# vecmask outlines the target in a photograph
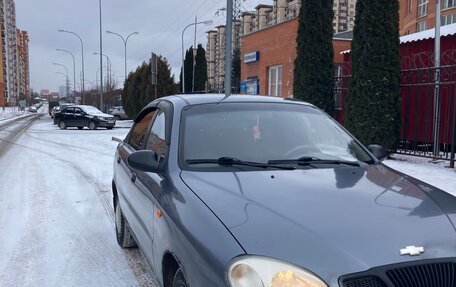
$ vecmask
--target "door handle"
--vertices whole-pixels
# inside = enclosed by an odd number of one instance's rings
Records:
[[[131,177],[131,181],[134,183],[135,182],[137,177],[136,178],[136,174],[132,174]]]

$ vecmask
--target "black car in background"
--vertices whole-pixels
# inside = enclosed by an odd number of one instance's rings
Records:
[[[112,183],[117,241],[122,248],[139,246],[157,277],[160,286],[169,287],[362,287],[455,287],[456,269],[456,198],[434,187],[396,171],[381,163],[386,156],[385,150],[377,145],[363,146],[330,117],[311,105],[297,100],[251,95],[205,95],[168,96],[155,100],[140,112],[125,140],[120,140],[115,156]]]
[[[77,127],[78,129],[82,129],[87,126],[89,129],[94,130],[100,127],[104,127],[108,129],[112,129],[115,126],[116,118],[111,115],[103,113],[103,112],[92,106],[84,105],[74,105],[63,108],[61,111],[54,113],[54,124],[58,124],[61,129],[65,129],[68,127]]]

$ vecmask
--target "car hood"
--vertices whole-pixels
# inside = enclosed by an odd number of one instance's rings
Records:
[[[393,263],[430,258],[456,257],[456,232],[454,226],[456,222],[456,198],[442,191],[399,173],[383,165],[365,165],[361,167],[345,167],[317,169],[217,172],[182,171],[181,178],[194,193],[205,203],[230,231],[247,253],[272,257],[301,266],[317,274],[332,286],[336,286],[339,276]],[[400,249],[411,245],[424,247],[425,252],[418,256],[400,255]]]

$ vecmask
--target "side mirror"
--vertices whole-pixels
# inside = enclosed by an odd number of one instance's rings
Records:
[[[387,157],[387,153],[385,149],[380,145],[374,144],[368,146],[369,151],[381,162]]]
[[[127,161],[129,166],[134,169],[146,172],[149,172],[158,173],[160,169],[159,166],[159,157],[155,152],[148,150],[140,150],[142,151],[137,151],[128,156]]]

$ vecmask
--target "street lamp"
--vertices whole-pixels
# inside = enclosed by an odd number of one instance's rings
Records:
[[[111,77],[112,67],[110,59],[106,54],[101,54],[103,57],[104,55],[107,59],[107,64],[108,62],[107,69],[108,77],[107,82],[108,86],[107,89],[108,92],[111,84]],[[101,55],[97,52],[93,52],[94,55]]]
[[[58,32],[62,32],[72,34],[79,38],[81,45],[82,64],[82,86],[81,95],[83,103],[84,105],[85,103],[85,99],[83,95],[84,91],[84,47],[82,38],[77,34],[74,32],[66,30],[60,29],[59,28]]]
[[[206,20],[208,21],[195,22],[188,25],[183,29],[182,36],[182,93],[185,93],[185,75],[184,58],[184,33],[187,28],[194,25],[203,24],[207,26],[213,24],[213,21],[211,20]]]
[[[124,48],[125,68],[125,81],[127,77],[127,42],[130,36],[134,35],[138,35],[140,33],[138,32],[133,32],[131,33],[125,38],[119,34],[111,31],[106,31],[106,33],[111,34],[112,34],[116,35],[120,37],[124,43]]]
[[[58,63],[53,63],[53,65],[60,66],[64,67],[66,72],[65,74],[66,78],[66,86],[67,98],[69,95],[69,85],[68,74],[68,70],[66,66],[62,64]]]
[[[56,50],[59,51],[65,52],[70,54],[72,56],[73,64],[73,74],[74,78],[73,87],[73,91],[76,91],[76,83],[75,66],[75,59],[73,53],[70,52],[70,51],[62,49],[57,48]]]

